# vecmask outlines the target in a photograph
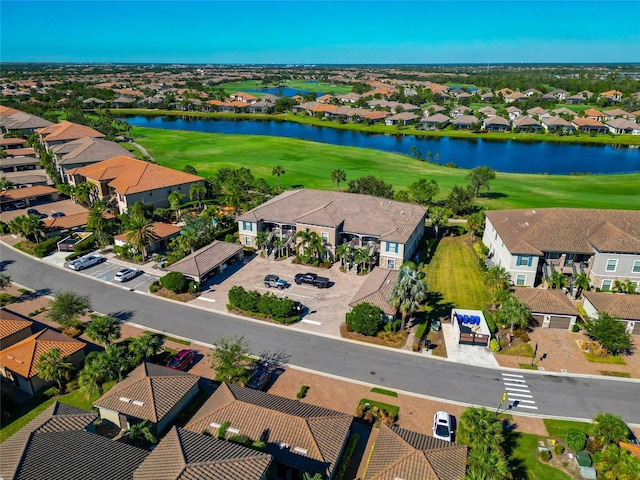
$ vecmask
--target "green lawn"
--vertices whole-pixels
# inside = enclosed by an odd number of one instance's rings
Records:
[[[552,419],[544,419],[545,426],[550,437],[564,438],[566,430],[570,428],[580,430],[587,434],[590,434],[593,427],[592,423]]]
[[[516,345],[512,347],[507,347],[498,352],[500,354],[506,355],[519,356],[532,357],[534,352],[533,348],[530,344],[526,343],[521,343],[523,344]]]
[[[274,165],[282,165],[286,173],[281,176],[281,185],[286,188],[296,185],[320,189],[335,189],[330,179],[331,171],[339,168],[346,172],[347,180],[366,175],[374,175],[393,185],[397,192],[422,177],[436,180],[442,189],[438,198],[445,198],[453,184],[466,184],[467,170],[450,168],[418,161],[402,155],[368,149],[338,146],[280,137],[214,134],[133,127],[132,132],[135,137],[161,165],[180,170],[187,164],[193,165],[201,176],[212,176],[221,167],[248,166],[256,177],[263,177],[274,187],[278,181],[271,174]],[[564,207],[631,209],[640,204],[640,189],[635,188],[640,181],[640,174],[583,176],[560,176],[498,173],[493,183],[495,198],[479,199],[480,204],[490,209]]]
[[[482,273],[478,265],[478,257],[472,247],[466,244],[469,237],[465,236],[447,237],[442,238],[431,261],[425,268],[427,285],[431,291],[439,292],[443,297],[442,301],[450,303],[454,307],[469,309],[483,309],[491,300],[491,294],[484,285]]]
[[[610,364],[627,365],[623,357],[614,355],[598,355],[591,353],[583,352],[583,353],[588,361],[593,363]]]
[[[571,480],[571,477],[563,472],[545,463],[541,462],[538,458],[538,440],[542,438],[531,434],[519,433],[516,447],[512,453],[511,458],[520,462],[524,468],[518,470],[514,476],[514,480]]]
[[[400,407],[382,402],[380,402],[364,398],[359,401],[358,407],[364,405],[375,406],[382,410],[384,410],[388,413],[396,417],[399,415]]]

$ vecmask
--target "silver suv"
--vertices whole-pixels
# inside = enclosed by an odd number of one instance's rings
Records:
[[[268,288],[273,287],[277,288],[282,290],[288,286],[288,283],[284,280],[279,278],[277,275],[270,274],[265,276],[264,281],[264,286]]]

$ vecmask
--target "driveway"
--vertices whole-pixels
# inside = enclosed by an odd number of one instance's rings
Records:
[[[350,310],[349,303],[367,277],[341,272],[337,263],[329,269],[325,269],[293,264],[291,259],[276,261],[254,255],[241,262],[237,262],[228,267],[222,274],[217,274],[202,286],[202,295],[191,303],[214,310],[225,312],[228,301],[228,292],[235,285],[243,286],[247,290],[257,290],[262,294],[269,292],[301,302],[307,308],[300,323],[294,324],[291,328],[338,336],[340,326],[345,320],[346,313]],[[309,285],[296,285],[293,280],[296,274],[310,272],[329,278],[331,287],[322,290]],[[282,290],[264,287],[263,279],[268,274],[275,274],[289,283],[288,287]]]
[[[0,221],[7,223],[18,216],[27,215],[28,208],[35,208],[41,213],[48,215],[49,217],[54,213],[60,211],[64,213],[68,216],[79,213],[86,212],[88,209],[76,203],[72,200],[68,199],[54,202],[45,202],[39,203],[33,201],[31,206],[16,210],[4,212],[0,213]]]

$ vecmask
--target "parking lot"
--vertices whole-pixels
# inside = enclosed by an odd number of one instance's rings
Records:
[[[248,290],[256,290],[262,293],[270,292],[281,297],[287,297],[300,302],[306,307],[301,322],[291,326],[294,328],[332,335],[339,335],[339,327],[344,322],[346,313],[350,310],[348,304],[367,277],[344,273],[339,270],[339,263],[333,265],[330,270],[293,264],[290,259],[279,261],[270,260],[254,255],[242,262],[237,262],[231,265],[221,274],[217,274],[203,285],[202,295],[193,302],[201,306],[218,311],[226,311],[229,290],[237,284]],[[295,285],[294,280],[295,274],[310,272],[330,279],[329,288],[319,289],[310,285]],[[275,274],[289,283],[285,289],[269,288],[265,287],[263,281],[266,274]]]
[[[0,214],[0,221],[8,223],[13,219],[19,216],[26,215],[29,208],[36,208],[40,213],[45,214],[50,218],[53,213],[58,212],[62,212],[69,216],[79,213],[86,212],[88,209],[76,203],[72,200],[68,199],[59,201],[46,203],[47,202],[39,203],[32,201],[30,206],[16,210],[4,211]]]
[[[91,276],[111,283],[114,285],[120,286],[124,289],[129,290],[133,290],[144,293],[148,293],[150,285],[157,280],[158,277],[143,271],[135,277],[125,282],[114,281],[115,274],[120,270],[124,268],[123,265],[118,264],[108,261],[107,261],[83,270],[77,273]]]

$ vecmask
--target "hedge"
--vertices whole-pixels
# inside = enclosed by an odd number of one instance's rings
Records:
[[[337,480],[344,480],[346,473],[351,462],[350,462],[359,440],[359,436],[357,433],[353,433],[351,436],[343,454],[340,463],[337,468],[337,472],[335,478]]]
[[[48,255],[52,252],[57,248],[57,244],[63,237],[59,235],[48,239],[38,244],[34,250],[34,255],[39,258],[42,258]]]
[[[233,286],[228,293],[229,303],[228,308],[250,313],[253,316],[260,318],[268,318],[286,324],[299,320],[299,317],[295,315],[293,310],[294,302],[288,298],[281,298],[269,292],[262,295],[257,290],[247,291],[241,286]]]
[[[182,293],[186,292],[189,286],[189,281],[182,273],[178,272],[171,272],[159,279],[161,285],[167,289],[172,291],[175,293]]]
[[[496,333],[498,330],[492,317],[486,310],[482,310],[482,312],[485,318],[488,327],[492,335]]]
[[[578,452],[582,450],[585,446],[587,441],[587,436],[582,430],[571,428],[566,430],[565,438],[568,448],[573,451]]]
[[[74,252],[82,254],[90,252],[95,249],[96,239],[96,235],[92,234],[86,238],[81,240],[75,244],[73,248]]]

